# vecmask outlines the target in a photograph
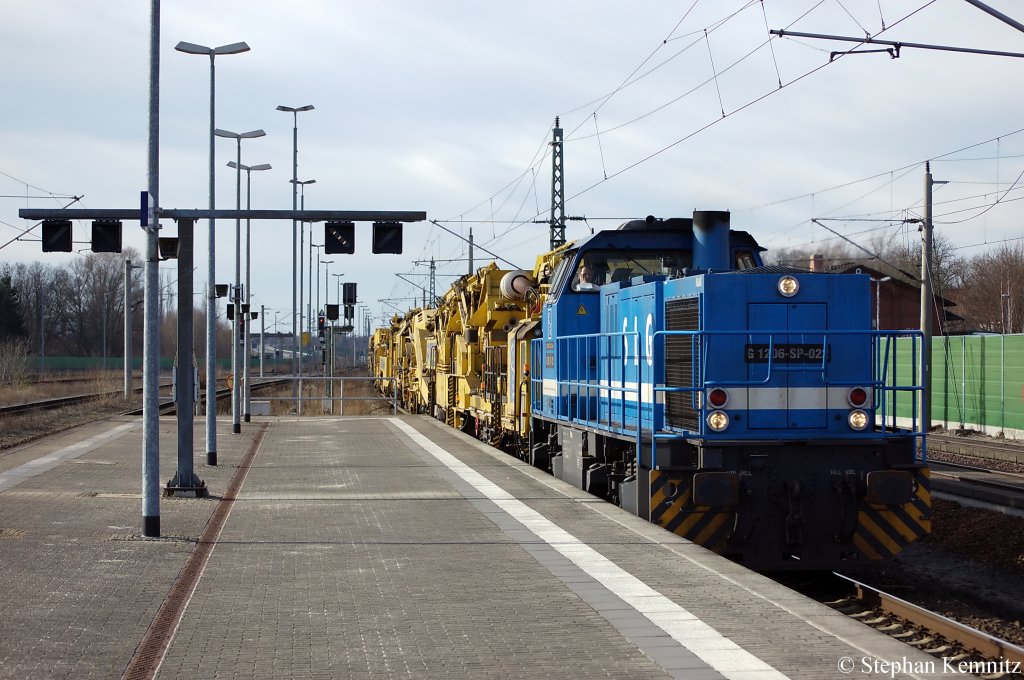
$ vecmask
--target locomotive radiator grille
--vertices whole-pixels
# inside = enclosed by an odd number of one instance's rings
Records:
[[[668,335],[665,340],[665,387],[693,387],[696,379],[700,377],[700,339],[696,336],[686,336]],[[688,392],[667,392],[666,397],[666,422],[669,426],[699,432],[699,414],[695,408],[694,395]],[[700,329],[699,306],[699,298],[666,301],[666,331],[695,331]]]

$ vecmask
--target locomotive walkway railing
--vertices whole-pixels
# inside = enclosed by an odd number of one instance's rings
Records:
[[[706,424],[711,410],[702,395],[715,387],[749,389],[770,387],[789,390],[788,374],[803,374],[796,380],[806,387],[821,389],[862,387],[870,393],[870,408],[875,417],[872,433],[880,437],[909,436],[916,438],[921,458],[926,461],[926,448],[919,415],[921,333],[916,331],[796,330],[789,329],[772,332],[766,330],[708,331],[658,331],[644,338],[640,332],[603,333],[567,336],[553,341],[533,340],[531,356],[531,403],[536,414],[636,439],[639,462],[652,464],[657,441],[688,438],[763,438],[764,432],[713,432]],[[688,384],[679,383],[677,373],[666,379],[667,344],[671,338],[690,339],[682,354],[690,358],[683,375],[692,376]],[[682,407],[692,414],[689,428],[666,422],[666,401],[681,402],[669,395],[683,395]],[[870,362],[870,380],[856,373],[858,359]],[[544,378],[546,356],[549,374],[553,367],[556,379]],[[734,355],[734,363],[723,370],[724,357]],[[642,452],[642,443],[650,443],[649,457]],[[808,436],[805,431],[789,435],[794,438]],[[810,338],[812,342],[794,343],[794,339]],[[738,372],[747,372],[747,378],[738,378]],[[735,356],[737,348],[748,355]]]
[[[697,429],[690,431],[666,426],[663,412],[660,417],[655,411],[641,423],[641,428],[653,432],[652,440],[691,437],[724,436],[708,430],[707,418],[712,409],[703,401],[702,395],[715,387],[730,388],[754,388],[776,384],[781,373],[819,374],[821,387],[862,388],[870,390],[870,403],[874,413],[874,434],[885,436],[912,436],[923,461],[927,458],[926,442],[919,415],[920,394],[923,390],[920,378],[920,346],[922,335],[919,331],[805,330],[787,329],[783,331],[656,331],[653,336],[663,350],[669,337],[689,337],[691,342],[691,373],[696,379],[689,385],[658,385],[653,388],[656,394],[690,394],[690,407],[694,412]],[[761,363],[744,362],[749,366],[762,366],[763,370],[757,378],[739,379],[712,379],[707,376],[715,338],[745,338],[745,351],[749,353],[754,346],[764,356]],[[866,338],[870,340],[871,380],[841,379],[830,376],[831,348],[837,338]],[[797,351],[800,361],[793,364],[778,358],[785,351]],[[906,412],[909,403],[909,416],[901,427],[897,422],[897,411]],[[817,339],[793,348],[792,339],[808,337]],[[856,358],[836,356],[835,365],[848,365]],[[901,339],[909,340],[910,348],[896,342]]]

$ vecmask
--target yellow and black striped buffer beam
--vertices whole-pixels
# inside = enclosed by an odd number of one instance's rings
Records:
[[[724,547],[733,530],[735,522],[735,512],[728,508],[714,508],[710,506],[695,506],[692,501],[692,476],[674,476],[663,471],[651,470],[650,475],[651,503],[651,522],[701,546],[720,552]]]
[[[910,502],[899,506],[872,505],[862,501],[858,514],[858,524],[854,537],[854,544],[865,557],[874,560],[886,559],[896,554],[909,544],[921,540],[931,532],[931,511],[930,472],[927,467],[914,469],[915,492]]]

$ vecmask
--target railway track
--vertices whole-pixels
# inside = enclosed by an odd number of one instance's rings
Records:
[[[280,378],[252,382],[251,391],[255,393],[263,390],[289,382],[289,379]],[[174,398],[159,401],[159,411],[161,415],[171,414],[175,412],[176,408]],[[222,388],[215,391],[215,397],[217,401],[224,399],[230,398],[232,392],[232,388]],[[140,416],[143,415],[143,408],[138,408],[124,413],[124,415]],[[200,391],[200,403],[205,402],[205,391]]]
[[[91,393],[46,399],[9,405],[0,406],[0,416],[23,414],[35,411],[51,410],[90,402],[102,398],[119,398],[123,393],[122,389],[107,392]],[[273,379],[253,383],[252,389],[256,391],[286,382],[284,379]],[[169,413],[174,411],[174,403],[173,399],[160,400],[160,413]],[[228,387],[217,391],[215,396],[218,400],[229,397],[232,392]],[[124,412],[124,415],[142,415],[142,408]],[[170,388],[172,383],[161,383],[160,388]],[[134,392],[138,393],[142,391],[142,387],[134,388]]]
[[[965,436],[943,433],[928,433],[928,445],[929,455],[933,452],[941,454],[960,455],[966,455],[984,460],[1001,461],[1007,463],[1024,465],[1024,443],[1018,443],[1014,440],[1008,440],[982,436]]]
[[[28,384],[39,386],[42,385],[61,385],[88,382],[94,382],[104,379],[97,377],[48,377],[46,378],[34,378],[27,380]]]
[[[942,660],[943,668],[948,671],[976,674],[986,678],[1024,678],[1024,648],[975,629],[841,574],[834,573],[836,588],[845,590],[847,594],[824,602],[829,606],[857,620]]]
[[[110,398],[119,397],[123,394],[123,390],[113,390],[108,392],[88,393],[63,397],[59,397],[15,404],[0,406],[0,416],[20,414],[35,411],[50,410],[89,402],[102,398]],[[135,393],[142,392],[142,387],[134,388]],[[161,384],[161,388],[170,387],[171,383]]]
[[[948,461],[930,460],[932,491],[962,498],[970,499],[994,506],[1013,509],[1015,515],[1024,512],[1024,474],[1008,472]]]

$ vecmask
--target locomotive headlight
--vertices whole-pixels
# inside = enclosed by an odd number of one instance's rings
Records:
[[[714,432],[723,432],[729,425],[729,416],[723,411],[712,411],[707,417],[707,424]]]
[[[784,276],[778,280],[777,288],[780,294],[786,297],[792,297],[799,291],[799,282],[794,276]]]
[[[856,409],[851,411],[848,417],[848,422],[851,429],[858,431],[864,430],[868,425],[868,416],[866,412],[860,409]]]

